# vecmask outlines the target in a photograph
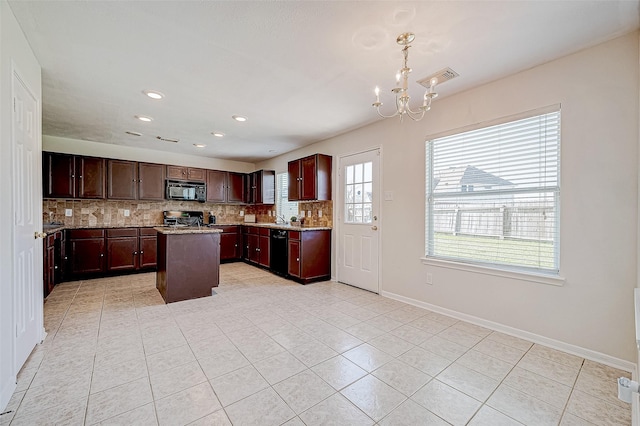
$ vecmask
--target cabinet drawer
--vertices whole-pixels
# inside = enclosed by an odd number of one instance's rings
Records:
[[[153,228],[139,228],[139,235],[142,236],[157,236],[157,231]]]
[[[258,228],[258,235],[265,236],[269,236],[270,234],[270,229],[268,228]]]
[[[102,238],[105,236],[104,229],[80,229],[76,230],[70,230],[68,235],[70,239],[81,239]]]
[[[107,238],[128,237],[137,237],[138,235],[138,229],[136,228],[117,228],[113,229],[107,229]]]
[[[222,233],[237,233],[238,231],[238,226],[234,225],[219,225],[214,227],[215,229],[219,229],[222,230]]]
[[[299,232],[301,231],[289,231],[289,233],[288,238],[291,239],[300,240],[301,233]]]

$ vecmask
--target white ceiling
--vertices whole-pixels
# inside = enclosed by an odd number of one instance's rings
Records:
[[[424,89],[414,82],[448,66],[461,75],[437,88],[442,98],[622,35],[639,27],[639,1],[419,1],[415,2],[319,1],[40,1],[12,0],[8,1],[42,67],[43,97],[43,134],[249,162],[263,160],[379,120],[371,104],[374,100],[373,87],[380,85],[385,106],[393,105],[390,92],[402,57],[394,38],[407,30],[417,34],[409,55],[409,65],[413,70],[409,93],[418,101]],[[144,89],[156,89],[167,96],[159,102],[142,95]],[[230,119],[233,114],[246,115],[249,121],[241,124]],[[133,116],[146,115],[155,118],[151,123],[142,123]],[[181,140],[178,144],[156,140],[156,136]],[[211,135],[213,130],[227,134],[222,140]],[[142,137],[130,136],[126,131],[141,132]],[[203,149],[194,148],[194,142],[208,145]]]

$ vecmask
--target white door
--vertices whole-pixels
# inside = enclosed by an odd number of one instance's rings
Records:
[[[13,110],[12,133],[13,167],[12,173],[14,216],[13,228],[14,232],[14,315],[16,330],[15,361],[16,372],[22,366],[35,346],[42,339],[43,281],[43,266],[42,239],[36,238],[36,232],[40,231],[42,226],[41,160],[38,121],[38,103],[15,72],[12,77]]]
[[[338,211],[338,281],[379,293],[379,225],[380,221],[379,196],[379,172],[380,150],[376,149],[339,158],[339,197],[340,203]]]

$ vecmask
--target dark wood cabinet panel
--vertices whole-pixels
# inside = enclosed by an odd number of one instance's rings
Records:
[[[64,260],[63,262],[64,250],[64,232],[58,231],[52,234],[48,234],[44,240],[43,279],[44,289],[43,297],[46,297],[53,289],[56,284],[62,282],[63,278]]]
[[[314,155],[295,160],[288,163],[288,200],[293,201],[331,200],[331,181],[332,157],[327,155],[319,154]]]
[[[186,167],[180,166],[166,165],[166,173],[167,179],[188,180],[203,182],[206,180],[206,171],[205,169]]]
[[[139,241],[139,263],[138,265],[140,269],[149,269],[157,267],[157,236],[140,236]]]
[[[232,172],[228,172],[227,198],[227,202],[232,203],[241,203],[245,202],[245,185],[246,175],[243,173]]]
[[[135,270],[138,266],[138,236],[134,237],[114,238],[107,238],[107,271],[111,272],[116,271]]]
[[[137,167],[137,162],[118,160],[108,160],[108,185],[107,183],[108,190],[107,197],[110,199],[124,199],[133,200],[137,199],[137,188],[138,184]]]
[[[75,197],[75,159],[74,155],[47,152],[43,152],[43,196],[53,198],[71,198]]]
[[[138,199],[143,200],[152,200],[161,201],[165,199],[165,166],[161,164],[142,163],[138,163]]]
[[[250,204],[275,204],[275,171],[271,170],[259,170],[248,175],[246,188],[248,193],[247,202]]]
[[[207,170],[206,186],[207,196],[207,201],[217,203],[223,203],[227,201],[227,172],[215,170]]]
[[[259,250],[258,263],[262,266],[269,268],[270,266],[270,236],[259,236]]]
[[[329,279],[331,272],[331,231],[327,230],[319,230],[317,231],[306,231],[302,232],[294,231],[289,231],[288,250],[288,272],[290,276],[299,281],[305,283],[321,280]]]
[[[288,239],[288,274],[293,277],[300,278],[300,240]]]
[[[101,273],[105,272],[105,240],[103,236],[99,238],[93,238],[79,239],[69,238],[69,244],[70,254],[69,252],[70,263],[69,267],[71,275],[82,275],[96,273]]]
[[[220,260],[234,260],[240,257],[238,253],[239,243],[239,235],[236,231],[235,233],[220,233]]]
[[[82,157],[76,156],[75,161],[75,166],[77,187],[76,196],[82,198],[105,199],[105,176],[106,174],[105,159],[93,157]]]

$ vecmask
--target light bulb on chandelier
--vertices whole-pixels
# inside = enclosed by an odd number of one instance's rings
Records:
[[[409,105],[410,97],[407,90],[408,86],[408,77],[412,70],[407,66],[408,56],[408,50],[411,46],[409,45],[415,40],[415,34],[411,33],[403,33],[398,36],[396,42],[403,47],[402,51],[404,59],[403,66],[396,74],[396,87],[391,90],[395,95],[396,101],[396,111],[390,115],[385,115],[381,113],[380,108],[383,104],[380,100],[380,89],[376,86],[375,90],[376,100],[372,105],[380,116],[384,118],[388,118],[400,116],[401,122],[405,115],[415,121],[420,121],[431,107],[432,100],[438,96],[435,92],[435,87],[438,82],[438,78],[432,78],[428,87],[423,97],[423,103],[416,111],[412,110]]]

